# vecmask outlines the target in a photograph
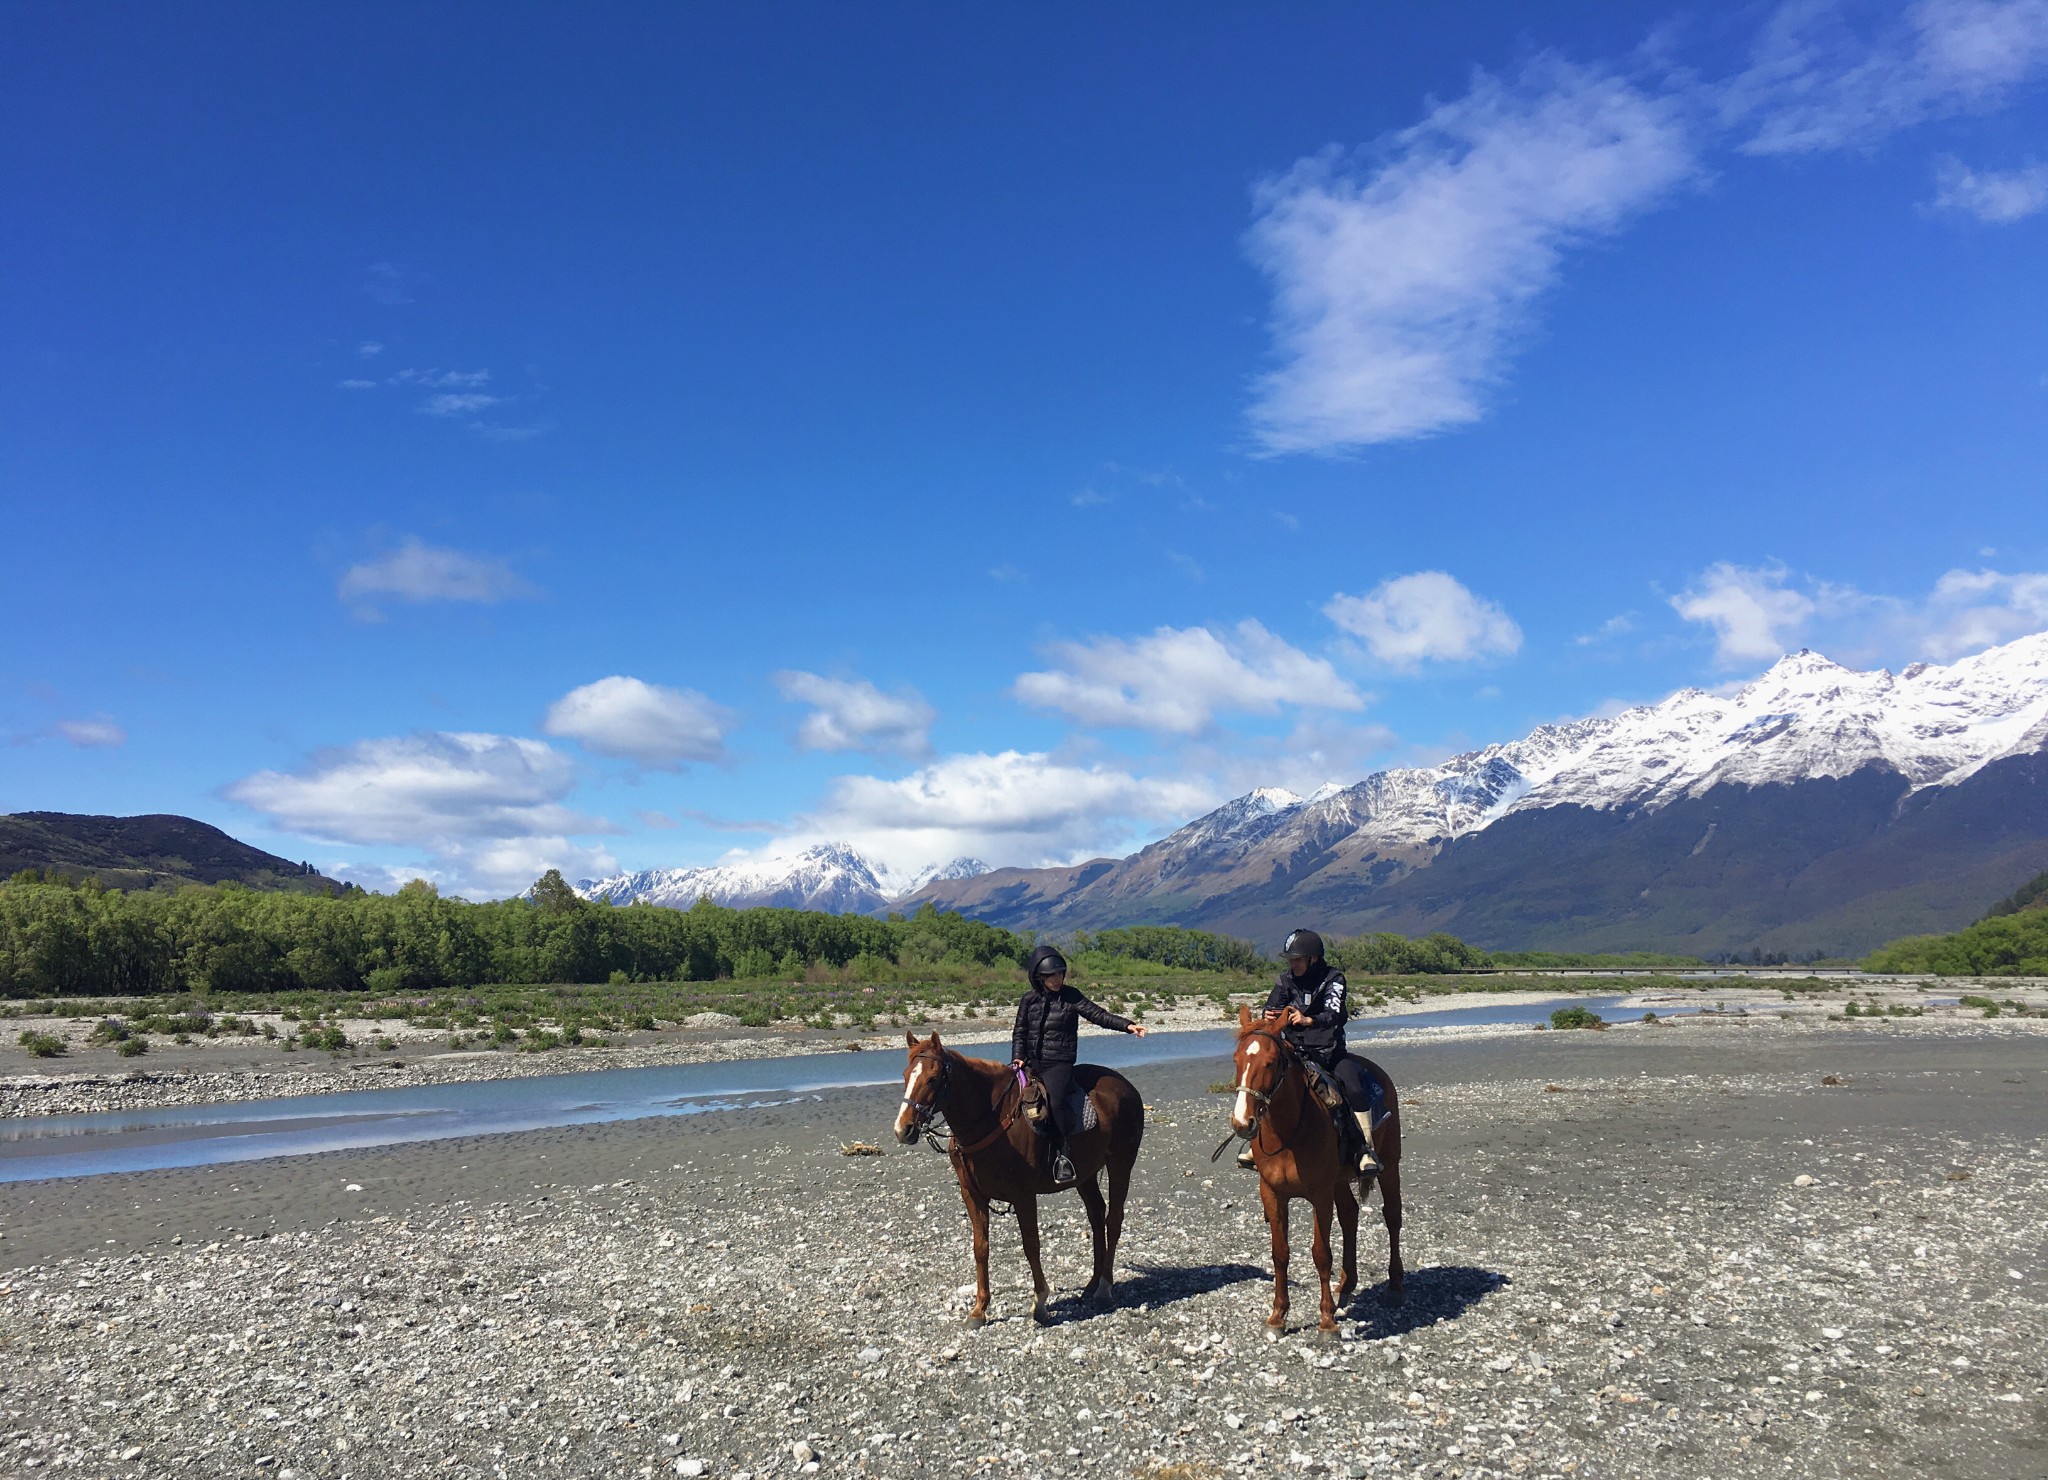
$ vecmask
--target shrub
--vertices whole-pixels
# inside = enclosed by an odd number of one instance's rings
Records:
[[[1607,1026],[1605,1020],[1596,1013],[1580,1004],[1554,1010],[1550,1017],[1550,1027],[1559,1030],[1584,1029],[1603,1029]]]
[[[87,1043],[98,1044],[114,1044],[129,1040],[131,1036],[128,1026],[118,1018],[104,1018],[92,1029],[87,1038]]]
[[[342,1051],[350,1046],[350,1041],[343,1030],[336,1026],[315,1029],[302,1035],[306,1047],[334,1052]]]
[[[24,1031],[19,1036],[18,1042],[34,1057],[47,1058],[63,1055],[66,1050],[63,1040],[53,1035],[31,1031]]]
[[[131,1036],[118,1041],[115,1050],[119,1056],[132,1057],[143,1055],[148,1052],[148,1045],[146,1040],[140,1037]]]

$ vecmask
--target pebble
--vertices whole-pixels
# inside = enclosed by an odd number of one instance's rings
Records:
[[[1363,1222],[1364,1297],[1344,1311],[1337,1339],[1318,1337],[1306,1224],[1297,1209],[1292,1326],[1269,1333],[1265,1227],[1256,1208],[1224,1210],[1190,1178],[1218,1137],[1213,1100],[1158,1101],[1130,1211],[1116,1306],[1100,1314],[1081,1306],[1087,1236],[1074,1198],[1042,1210],[1054,1321],[1034,1326],[1014,1221],[996,1220],[992,1324],[970,1333],[948,1293],[971,1268],[950,1169],[937,1157],[840,1158],[843,1126],[787,1143],[692,1141],[666,1175],[589,1172],[567,1187],[504,1187],[500,1201],[383,1208],[392,1221],[57,1259],[0,1271],[2,1469],[68,1473],[261,1474],[516,1475],[1238,1476],[1412,1474],[1762,1480],[1794,1458],[1813,1477],[2027,1472],[2048,1376],[2048,1310],[2037,1287],[2004,1276],[2048,1222],[2048,1139],[1955,1122],[1901,1133],[1834,1129],[1824,1147],[1704,1139],[1729,1099],[1814,1093],[1809,1076],[1726,1073],[1573,1080],[1571,1095],[1544,1096],[1541,1082],[1433,1086],[1411,1122],[1407,1302],[1378,1303],[1385,1236],[1374,1215]],[[1792,1165],[1819,1165],[1836,1196],[1784,1200]],[[1897,1181],[1888,1170],[1963,1160],[1968,1184]],[[1798,1106],[1774,1100],[1769,1137]],[[1858,1074],[1878,1105],[1886,1076]]]

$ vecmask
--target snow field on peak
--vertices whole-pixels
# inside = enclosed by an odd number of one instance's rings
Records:
[[[1809,650],[1788,656],[1731,696],[1690,689],[1616,715],[1541,726],[1522,739],[1490,745],[1429,767],[1389,769],[1347,788],[1324,787],[1309,799],[1275,805],[1293,794],[1261,788],[1192,822],[1157,846],[1183,851],[1229,842],[1234,852],[1292,847],[1310,827],[1351,826],[1358,844],[1382,848],[1427,846],[1482,829],[1514,812],[1559,806],[1656,808],[1723,784],[1758,785],[1844,777],[1872,764],[1895,770],[1916,788],[1955,784],[2003,756],[2030,752],[2048,741],[2048,632],[2026,637],[1945,666],[1916,663],[1902,672],[1851,670]]]

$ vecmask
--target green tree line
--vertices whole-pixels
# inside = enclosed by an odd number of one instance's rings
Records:
[[[0,884],[0,997],[134,996],[188,992],[416,991],[477,985],[795,979],[814,967],[850,968],[860,978],[877,980],[932,967],[1015,966],[1026,956],[1034,938],[926,905],[910,916],[872,917],[775,908],[732,909],[701,901],[688,910],[584,901],[552,870],[523,897],[479,904],[444,896],[420,880],[388,896],[352,889],[334,896],[261,891],[232,883],[130,893],[30,869]],[[1150,962],[1148,970],[1259,974],[1276,965],[1244,939],[1180,927],[1148,925],[1076,933],[1067,947],[1081,962]],[[1414,940],[1379,932],[1330,943],[1330,960],[1355,977],[1467,972],[1524,963],[1513,952],[1492,955],[1443,932]],[[1541,965],[1648,964],[1635,959],[1547,954]]]
[[[2048,909],[2036,908],[1989,917],[1961,931],[1946,935],[1902,938],[1879,949],[1863,962],[1866,970],[1965,976],[2021,975],[2048,975]]]
[[[255,891],[235,884],[130,893],[28,872],[0,884],[0,995],[17,996],[139,995],[193,991],[414,990],[486,984],[604,982],[617,973],[632,981],[743,979],[801,973],[811,966],[1020,963],[1031,942],[1009,931],[927,906],[911,917],[884,919],[785,909],[729,909],[703,901],[686,911],[641,904],[619,907],[582,901],[555,874],[542,878],[531,897],[478,904],[443,896],[419,880],[390,895],[353,892],[336,897]]]

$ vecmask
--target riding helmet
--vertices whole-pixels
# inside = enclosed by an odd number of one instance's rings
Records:
[[[1057,949],[1049,945],[1040,945],[1031,952],[1026,963],[1027,975],[1034,984],[1038,983],[1044,976],[1067,971],[1068,963]]]
[[[1295,929],[1287,936],[1282,949],[1283,957],[1302,956],[1314,961],[1323,959],[1325,951],[1323,940],[1317,932],[1306,929]]]

